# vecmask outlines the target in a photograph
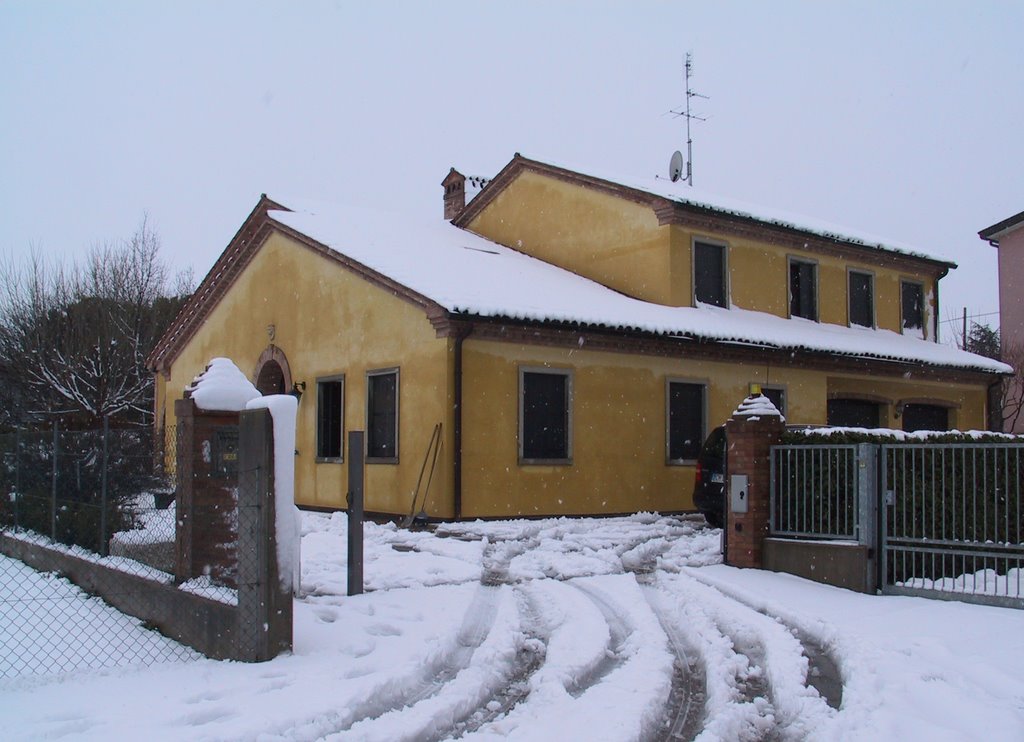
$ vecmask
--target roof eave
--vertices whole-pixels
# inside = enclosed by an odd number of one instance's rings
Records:
[[[999,239],[1009,233],[1019,228],[1024,227],[1024,211],[1021,212],[988,227],[978,232],[979,238],[988,242],[995,247],[999,247]]]
[[[976,367],[966,367],[896,359],[875,355],[793,347],[761,342],[724,340],[692,334],[667,334],[627,328],[618,328],[567,321],[542,321],[449,312],[443,320],[433,323],[439,336],[458,334],[530,343],[596,348],[603,343],[593,343],[594,338],[613,339],[602,349],[623,352],[644,352],[660,355],[675,355],[685,350],[689,357],[696,353],[727,356],[734,359],[754,359],[761,364],[767,355],[773,364],[844,370],[851,373],[866,369],[886,375],[968,383],[989,383],[1007,374]],[[524,333],[522,337],[510,328],[518,328]],[[465,325],[473,325],[473,332],[467,332]],[[646,351],[637,349],[646,344]]]

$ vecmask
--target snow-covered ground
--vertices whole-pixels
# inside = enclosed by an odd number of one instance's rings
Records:
[[[346,516],[303,513],[302,592],[295,604],[295,652],[260,665],[200,660],[144,667],[83,670],[57,677],[0,681],[0,736],[4,739],[81,739],[424,740],[452,738],[546,740],[723,739],[917,740],[1024,740],[1024,614],[1013,610],[904,597],[865,596],[778,574],[729,568],[718,563],[720,533],[693,519],[646,515],[602,520],[570,519],[456,524],[432,534],[366,525],[366,595],[345,596]]]

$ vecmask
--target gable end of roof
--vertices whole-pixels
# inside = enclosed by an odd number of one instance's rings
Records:
[[[269,236],[275,231],[284,234],[388,292],[423,309],[432,323],[437,323],[446,312],[440,305],[406,286],[336,251],[305,234],[275,219],[270,211],[292,211],[264,194],[193,294],[185,304],[157,343],[147,359],[147,367],[154,371],[167,371],[181,351],[206,320]]]
[[[451,223],[465,229],[524,169],[652,207],[661,224],[691,224],[695,218],[702,224],[737,231],[744,236],[767,238],[769,242],[800,245],[809,244],[831,251],[839,251],[862,258],[866,255],[874,255],[906,265],[930,265],[941,277],[957,266],[953,262],[900,251],[843,238],[841,235],[827,236],[795,225],[776,223],[703,204],[698,204],[653,193],[637,188],[525,157],[516,152],[512,159],[478,195]]]
[[[146,362],[147,367],[154,371],[166,371],[172,361],[214,308],[269,234],[268,214],[270,210],[287,209],[262,193],[260,199],[194,292],[185,303],[155,345]]]

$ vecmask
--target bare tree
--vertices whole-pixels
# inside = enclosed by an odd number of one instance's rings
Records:
[[[0,267],[0,367],[6,367],[6,376],[19,393],[22,420],[58,416],[73,424],[92,424],[107,415],[142,424],[152,412],[153,379],[145,366],[145,358],[187,295],[181,275],[172,290],[170,272],[159,256],[160,241],[144,219],[134,234],[122,243],[95,247],[82,264],[47,263],[35,252],[24,266],[9,260]]]
[[[998,399],[997,404],[1002,411],[1002,431],[1013,432],[1024,415],[1024,345],[1017,343],[1005,343],[1002,348],[1001,360],[1013,368],[1013,375],[1003,379],[997,392]]]

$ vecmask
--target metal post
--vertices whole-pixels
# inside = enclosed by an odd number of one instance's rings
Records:
[[[57,514],[57,490],[58,468],[59,444],[59,421],[55,420],[53,426],[52,465],[51,496],[51,537],[55,542],[57,539],[57,530],[56,526]]]
[[[14,508],[15,528],[20,528],[20,523],[19,514],[21,494],[20,479],[20,460],[21,436],[21,428],[16,428],[15,435],[14,468],[15,472],[14,500],[13,502]]]
[[[108,469],[109,457],[108,453],[109,423],[109,416],[105,415],[103,419],[102,435],[103,433],[102,453],[101,488],[100,519],[100,553],[103,557],[108,555],[107,525]]]
[[[349,465],[348,469],[349,491],[347,495],[348,511],[348,551],[347,594],[351,596],[363,593],[363,548],[364,488],[364,431],[350,431],[348,443],[349,451]]]
[[[856,451],[857,519],[857,534],[859,543],[867,547],[866,579],[868,593],[879,590],[877,561],[880,545],[878,530],[878,448],[875,444],[857,444]]]

